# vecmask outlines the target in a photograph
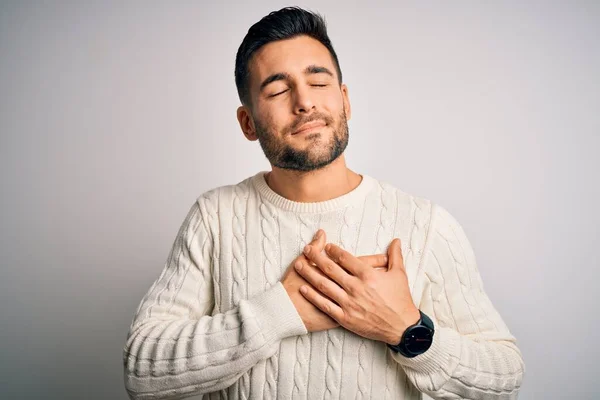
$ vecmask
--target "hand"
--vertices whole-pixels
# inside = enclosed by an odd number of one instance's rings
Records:
[[[305,260],[299,259],[295,266],[299,274],[310,284],[301,286],[301,292],[306,299],[342,326],[363,337],[398,345],[405,330],[420,319],[420,314],[411,297],[399,239],[394,239],[388,248],[389,264],[387,271],[375,271],[359,258],[332,244],[327,244],[325,248],[328,257],[312,245],[305,247]],[[311,266],[312,261],[317,267]]]
[[[295,271],[294,265],[299,261],[308,264],[309,260],[302,254],[295,259],[285,273],[282,279],[282,283],[306,327],[309,332],[315,332],[334,328],[340,325],[329,316],[317,308],[300,293],[300,287],[311,285]],[[388,256],[383,254],[358,257],[366,264],[374,268],[385,268],[388,263]],[[315,253],[321,254],[326,243],[326,236],[324,231],[319,229],[310,245]],[[318,269],[314,269],[315,273],[326,279],[324,275]]]

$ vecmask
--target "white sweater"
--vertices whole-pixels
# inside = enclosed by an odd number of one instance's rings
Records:
[[[423,198],[415,197],[366,175],[353,191],[332,200],[312,203],[293,202],[280,196],[268,187],[261,172],[237,184],[214,189],[203,194],[192,206],[178,233],[164,268],[139,305],[130,328],[123,354],[125,386],[131,399],[178,399],[200,394],[209,399],[421,399],[421,392],[438,399],[515,399],[524,374],[524,364],[514,338],[484,292],[473,251],[463,229],[447,210]],[[393,238],[400,237],[411,293],[415,304],[434,321],[435,327],[433,344],[426,353],[411,359],[392,352],[384,343],[363,338],[341,327],[309,334],[280,281],[284,272],[320,227],[325,230],[328,241],[339,245],[357,256],[385,252]]]

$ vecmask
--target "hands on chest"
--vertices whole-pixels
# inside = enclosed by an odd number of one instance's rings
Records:
[[[309,332],[319,331],[341,326],[363,337],[392,344],[398,344],[405,329],[420,320],[420,314],[411,297],[399,239],[393,239],[386,254],[380,254],[357,257],[337,246],[330,243],[326,244],[325,231],[319,230],[311,243],[307,245],[302,254],[294,260],[284,275],[282,282]]]

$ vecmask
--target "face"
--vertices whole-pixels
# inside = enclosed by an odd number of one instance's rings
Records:
[[[339,157],[344,151],[348,143],[348,128],[347,121],[350,117],[350,107],[346,85],[339,85],[335,66],[328,49],[315,39],[305,36],[300,36],[292,39],[269,43],[256,52],[250,62],[250,91],[252,107],[241,106],[238,110],[238,118],[243,131],[249,140],[258,140],[267,158],[272,165],[284,169],[302,171],[310,171],[324,167]]]

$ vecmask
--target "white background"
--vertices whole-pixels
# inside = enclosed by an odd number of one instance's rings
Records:
[[[8,399],[125,399],[121,355],[129,325],[140,300],[162,268],[177,231],[194,199],[208,189],[237,182],[269,167],[257,142],[246,142],[234,118],[238,102],[233,73],[235,53],[250,25],[288,3],[264,0],[249,2],[108,2],[1,2],[0,7],[0,252],[1,256],[0,397]],[[599,318],[598,259],[600,110],[600,3],[595,1],[350,2],[312,1],[298,4],[325,14],[353,107],[347,158],[350,169],[387,181],[407,192],[430,199],[448,209],[460,222],[473,245],[487,293],[506,321],[523,352],[527,370],[520,399],[596,399]]]

